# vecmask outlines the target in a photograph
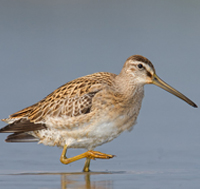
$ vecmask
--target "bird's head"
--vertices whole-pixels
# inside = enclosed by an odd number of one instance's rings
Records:
[[[135,84],[142,84],[140,85],[148,84],[152,84],[156,85],[165,90],[178,97],[183,100],[189,104],[194,107],[196,107],[198,106],[184,95],[166,83],[156,75],[156,72],[154,67],[152,63],[146,58],[140,55],[134,55],[130,57],[129,57],[125,63],[121,74],[126,75],[131,79],[133,80]]]

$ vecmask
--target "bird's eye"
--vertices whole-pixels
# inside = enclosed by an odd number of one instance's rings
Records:
[[[137,65],[139,69],[142,69],[143,67],[143,65],[141,64],[139,64]]]

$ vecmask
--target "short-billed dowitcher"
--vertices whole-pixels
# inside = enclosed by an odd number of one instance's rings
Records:
[[[113,155],[105,154],[97,151],[93,151],[95,147],[111,141],[118,136],[125,130],[131,130],[135,123],[140,110],[142,101],[144,94],[144,84],[154,84],[175,95],[194,107],[198,106],[185,96],[167,84],[156,75],[154,67],[148,59],[140,55],[134,55],[127,59],[119,75],[111,73],[103,72],[96,73],[79,78],[67,83],[60,87],[43,99],[37,103],[13,114],[6,119],[1,120],[9,124],[1,129],[0,132],[5,133],[14,133],[7,137],[6,142],[33,142],[37,141],[45,145],[63,147],[63,149],[60,160],[64,165],[86,157],[85,165],[83,171],[89,172],[90,160],[95,158],[108,159],[114,157]],[[84,153],[70,158],[66,158],[66,152],[68,148],[84,148],[88,150]]]

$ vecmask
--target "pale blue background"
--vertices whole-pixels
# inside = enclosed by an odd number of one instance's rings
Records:
[[[16,0],[0,0],[0,86],[1,90],[0,97],[0,117],[4,118],[11,114],[40,100],[61,85],[75,78],[100,71],[119,73],[126,59],[133,54],[140,54],[150,59],[154,65],[160,77],[200,105],[200,0],[137,0],[133,1],[123,0],[103,0],[99,1],[79,0]],[[184,102],[155,86],[145,86],[145,96],[137,124],[131,133],[124,133],[112,142],[96,148],[100,151],[117,155],[113,160],[97,160],[91,164],[91,170],[96,171],[110,171],[114,174],[104,175],[90,175],[90,188],[176,188],[200,188],[200,110],[192,108]],[[62,184],[62,175],[17,175],[13,176],[4,174],[23,173],[60,173],[78,172],[82,170],[84,160],[65,166],[58,161],[62,150],[55,147],[48,147],[34,143],[30,144],[11,144],[3,142],[8,134],[0,134],[0,183],[3,188],[60,188]],[[69,181],[74,180],[70,188],[77,188],[83,185],[89,188],[83,175],[65,175]],[[68,150],[68,156],[71,157],[85,150]],[[4,127],[3,121],[0,126]]]

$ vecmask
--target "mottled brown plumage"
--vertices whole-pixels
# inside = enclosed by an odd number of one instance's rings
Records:
[[[128,58],[123,67],[119,75],[105,72],[96,73],[82,77],[69,82],[60,87],[43,99],[37,103],[11,115],[7,119],[3,119],[8,125],[1,129],[0,132],[14,133],[7,137],[6,142],[26,142],[37,141],[46,145],[64,147],[63,152],[60,159],[62,163],[67,164],[82,158],[87,158],[84,169],[84,171],[89,171],[90,159],[101,158],[105,159],[112,158],[114,155],[105,154],[92,150],[96,147],[112,140],[125,130],[131,130],[136,122],[137,117],[139,113],[144,93],[144,85],[153,83],[184,100],[192,106],[197,107],[192,101],[171,87],[163,81],[156,75],[154,67],[148,59],[140,55],[135,55]],[[82,154],[69,159],[65,156],[67,148],[85,148],[90,150]]]
[[[45,121],[45,117],[48,115],[49,116],[55,117],[59,116],[64,115],[72,117],[77,116],[83,114],[89,113],[92,105],[92,99],[96,93],[100,91],[103,87],[107,86],[111,86],[113,79],[117,76],[114,74],[104,72],[100,72],[94,74],[79,78],[69,82],[60,87],[39,102],[29,107],[22,110],[11,115],[8,119],[17,119],[25,117],[32,122],[36,123]],[[7,121],[7,119],[3,119],[3,121]]]

